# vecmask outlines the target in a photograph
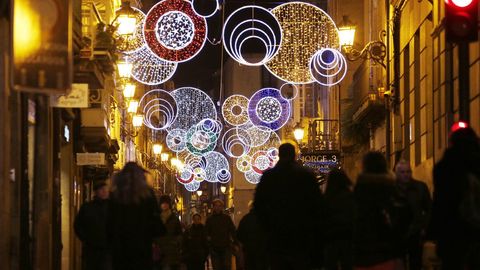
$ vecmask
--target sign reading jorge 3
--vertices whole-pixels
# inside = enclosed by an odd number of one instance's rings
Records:
[[[302,154],[299,158],[303,165],[310,168],[319,174],[324,174],[328,173],[331,169],[340,166],[339,162],[340,152],[318,152],[316,153],[310,153]]]

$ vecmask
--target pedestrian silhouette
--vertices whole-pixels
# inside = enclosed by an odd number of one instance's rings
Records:
[[[145,177],[145,170],[133,162],[128,162],[120,172],[114,175],[112,189],[110,204],[108,215],[108,230],[109,240],[112,247],[113,270],[127,270],[152,269],[153,265],[152,258],[152,244],[154,237],[158,237],[166,231],[160,218],[160,213],[157,201],[153,191],[147,184]]]
[[[237,238],[241,244],[244,257],[244,270],[264,270],[268,268],[267,257],[266,248],[267,250],[266,234],[260,226],[258,222],[257,216],[253,207],[253,200],[249,204],[250,211],[241,219],[237,231]]]
[[[182,227],[178,218],[172,211],[172,203],[171,198],[167,195],[162,195],[159,199],[160,207],[161,211],[160,215],[162,222],[167,232],[156,241],[158,245],[160,252],[159,265],[160,263],[160,269],[167,270],[175,270],[179,269],[181,263],[181,259]]]
[[[108,202],[108,197],[109,193],[107,184],[103,181],[94,185],[94,192],[95,196],[93,200],[82,205],[75,219],[74,224],[75,233],[82,242],[82,269],[87,270],[106,270],[111,269],[111,260],[108,240],[107,239],[107,224]]]
[[[228,215],[224,213],[224,205],[223,201],[219,199],[215,199],[213,202],[213,213],[208,217],[206,222],[207,238],[209,242],[210,250],[210,254],[213,270],[231,270],[232,258],[232,249],[236,243],[235,228],[232,219]]]
[[[205,270],[205,264],[208,254],[208,250],[207,235],[205,227],[201,222],[201,215],[197,213],[192,216],[193,222],[185,232],[183,238],[183,257],[187,267],[187,270]]]
[[[426,184],[413,178],[412,177],[412,171],[409,162],[401,160],[395,165],[396,182],[397,190],[400,194],[401,197],[405,198],[408,203],[413,215],[412,222],[408,226],[408,230],[406,242],[405,262],[407,262],[410,270],[420,270],[422,267],[422,260],[423,246],[425,242],[425,235],[431,211],[431,198]]]
[[[335,270],[339,269],[346,270],[352,269],[352,262],[353,258],[352,249],[353,225],[354,219],[354,210],[355,206],[351,180],[348,177],[341,169],[333,169],[328,173],[327,184],[325,194],[325,224],[324,228],[325,244],[325,270]]]
[[[407,202],[398,196],[395,186],[395,179],[393,173],[388,170],[386,160],[382,153],[378,152],[369,152],[364,157],[362,163],[362,172],[358,177],[354,190],[356,213],[354,224],[354,264],[356,269],[383,269],[388,270],[403,269],[402,257],[404,252],[404,242],[405,238],[411,218],[411,213],[409,208]]]
[[[267,250],[269,258],[270,269],[274,270],[281,269],[297,269],[301,270],[310,269],[319,265],[322,258],[321,241],[318,233],[322,230],[320,221],[323,208],[322,195],[313,172],[296,162],[295,146],[286,142],[279,147],[279,160],[275,167],[264,172],[256,189],[254,201],[254,207],[259,223],[267,234]]]
[[[446,150],[442,158],[434,167],[434,185],[432,215],[428,233],[430,238],[437,242],[437,253],[442,261],[442,269],[448,270],[457,269],[480,269],[480,149],[479,138],[471,128],[462,128],[452,133],[450,137],[450,145]]]

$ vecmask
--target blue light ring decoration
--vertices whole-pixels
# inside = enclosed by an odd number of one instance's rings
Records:
[[[267,127],[275,131],[279,129],[284,126],[287,122],[289,118],[290,114],[290,105],[289,101],[283,98],[279,90],[274,88],[263,88],[258,91],[251,97],[249,102],[248,109],[249,116],[251,121],[254,125]],[[275,99],[279,103],[281,108],[280,117],[276,120],[272,122],[267,122],[261,119],[262,118],[258,115],[257,108],[258,104],[267,97]]]

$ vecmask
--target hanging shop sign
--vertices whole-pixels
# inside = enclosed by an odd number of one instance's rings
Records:
[[[89,165],[105,165],[105,153],[77,153],[77,164],[78,166]]]
[[[63,94],[69,91],[71,87],[73,71],[72,60],[72,9],[71,5],[72,1],[66,0],[17,0],[12,2],[12,6],[13,22],[12,26],[13,58],[12,82],[14,90],[40,93],[45,94]]]
[[[50,98],[50,103],[52,107],[69,108],[89,108],[89,93],[88,84],[72,84],[72,88],[71,92],[67,95],[52,95]]]
[[[318,174],[327,174],[331,169],[339,167],[340,163],[340,153],[336,151],[330,151],[326,152],[320,151],[321,152],[309,153],[301,154],[300,159],[304,166],[308,167]]]

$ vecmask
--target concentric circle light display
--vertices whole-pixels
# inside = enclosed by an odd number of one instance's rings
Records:
[[[233,128],[226,131],[222,139],[222,146],[225,153],[226,154],[231,157],[236,158],[240,157],[246,154],[250,151],[251,139],[249,135],[245,130],[237,128]]]
[[[188,151],[193,154],[199,156],[203,155],[214,150],[221,130],[221,124],[211,119],[207,119],[202,121],[198,124],[190,128],[186,135],[186,146]]]
[[[254,125],[260,126],[267,127],[275,131],[281,128],[288,121],[290,114],[290,104],[287,100],[282,97],[278,89],[270,88],[265,88],[256,92],[251,98],[249,102],[248,109],[249,117],[251,121]]]
[[[202,17],[207,18],[212,17],[219,9],[219,5],[218,0],[196,0],[192,0],[192,8],[197,15]],[[212,2],[214,2],[215,3],[209,6],[211,7],[209,11],[210,12],[200,11],[200,9],[196,6],[199,6],[201,4],[209,4]],[[210,2],[209,3],[205,3],[206,1]]]
[[[176,102],[177,110],[177,118],[171,126],[172,129],[179,128],[179,129],[188,130],[193,126],[205,119],[217,119],[217,113],[216,108],[212,100],[206,93],[199,89],[190,87],[183,87],[170,92]]]
[[[279,23],[269,10],[259,6],[249,5],[238,9],[229,16],[225,22],[222,35],[223,43],[228,54],[239,63],[246,65],[256,66],[263,65],[274,57],[279,50],[282,38],[282,31]],[[263,58],[253,61],[246,59],[243,54],[245,51],[244,45],[250,41],[255,41],[264,46],[265,53]]]
[[[177,64],[172,62],[168,62],[159,58],[154,54],[145,46],[127,56],[127,61],[132,64],[132,77],[136,80],[144,84],[151,85],[157,85],[162,83],[170,79],[174,74],[177,68]]]
[[[133,9],[133,13],[136,20],[136,24],[135,31],[132,35],[116,35],[115,38],[116,43],[115,44],[117,50],[124,53],[131,53],[136,51],[143,47],[145,44],[143,30],[145,18],[145,14],[140,10],[134,7],[130,7]]]
[[[177,109],[175,100],[172,95],[168,92],[159,89],[155,89],[148,92],[140,99],[139,105],[144,115],[144,124],[148,127],[155,130],[163,130],[169,128],[175,120],[177,113]]]
[[[290,83],[286,83],[282,85],[279,90],[281,94],[281,96],[287,100],[291,100],[295,99],[298,95],[299,91],[298,86],[295,84]],[[291,89],[291,92],[288,90]]]
[[[207,34],[207,27],[205,18],[198,16],[193,10],[190,2],[182,0],[164,0],[154,5],[145,18],[144,34],[146,43],[153,53],[162,59],[173,62],[182,62],[187,61],[194,57],[203,47],[205,43]]]
[[[325,48],[318,51],[312,58],[310,64],[310,69],[312,77],[320,84],[326,86],[332,86],[342,81],[346,74],[347,70],[347,62],[343,55],[339,51],[334,49]]]
[[[283,34],[280,50],[270,61],[265,64],[266,68],[273,74],[283,81],[299,84],[312,83],[314,80],[310,74],[309,67],[310,60],[317,51],[322,48],[339,48],[339,40],[338,31],[333,20],[321,9],[309,3],[297,2],[288,2],[272,9],[272,13],[280,23]]]
[[[252,158],[248,155],[243,155],[237,159],[236,164],[237,168],[239,171],[244,173],[250,170],[251,170],[252,166],[251,165]]]
[[[169,149],[170,149],[175,152],[180,152],[185,150],[186,146],[186,131],[182,129],[173,129],[168,132],[168,134],[166,138],[166,143]]]
[[[222,106],[222,114],[225,121],[231,125],[236,126],[245,124],[249,121],[248,110],[248,104],[249,100],[247,97],[240,95],[232,95],[227,98],[224,102]]]

